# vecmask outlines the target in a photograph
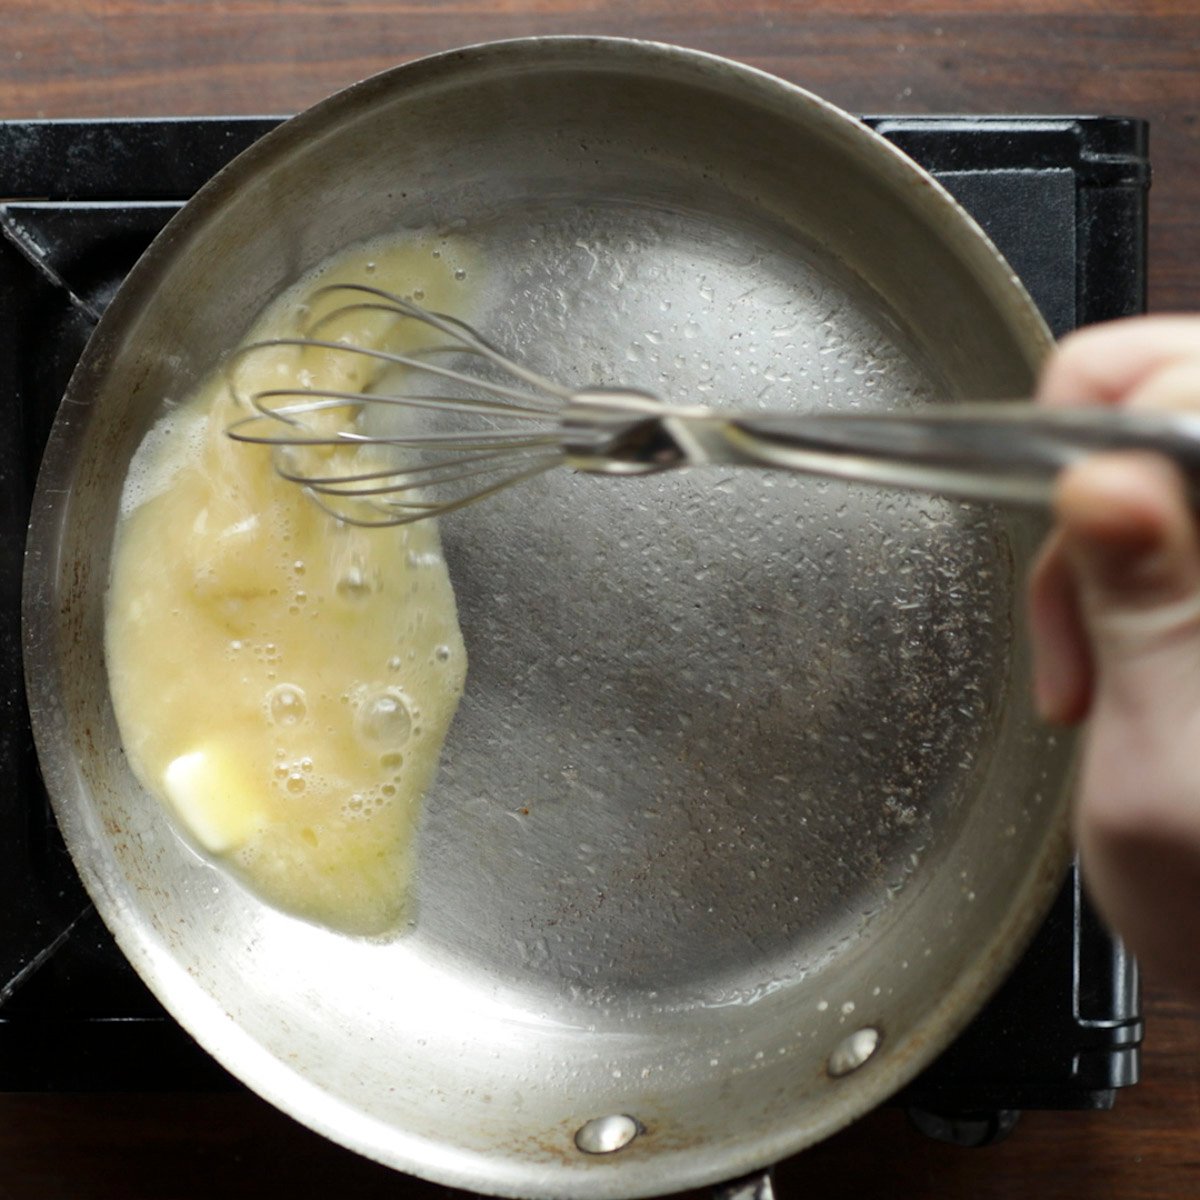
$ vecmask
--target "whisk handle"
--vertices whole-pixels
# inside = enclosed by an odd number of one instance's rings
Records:
[[[739,414],[722,420],[720,436],[712,425],[698,438],[696,460],[766,466],[1011,505],[1042,506],[1049,502],[1055,476],[1063,467],[1095,452],[1138,450],[1165,455],[1180,467],[1191,485],[1193,501],[1200,509],[1200,413],[1150,413],[1090,407],[1050,409],[1024,401],[946,405],[895,414]]]

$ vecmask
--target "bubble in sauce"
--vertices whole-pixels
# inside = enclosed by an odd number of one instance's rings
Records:
[[[336,591],[340,597],[350,600],[358,600],[365,599],[372,590],[371,582],[361,563],[355,562],[350,564],[342,574],[336,584]]]
[[[392,746],[401,744],[408,740],[413,730],[412,712],[408,699],[397,688],[389,688],[368,694],[361,704],[357,716],[357,723],[361,736],[368,741]]]
[[[267,693],[267,709],[270,720],[277,726],[293,727],[299,724],[305,718],[307,710],[306,699],[303,689],[296,685],[288,683],[279,683]]]

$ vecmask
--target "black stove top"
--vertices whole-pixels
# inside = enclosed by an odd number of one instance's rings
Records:
[[[0,398],[7,432],[0,458],[0,910],[0,1087],[12,1091],[189,1089],[238,1086],[165,1013],[125,962],[84,894],[54,823],[39,775],[21,679],[20,584],[24,532],[38,463],[61,394],[95,322],[133,262],[174,211],[227,160],[277,123],[272,117],[79,122],[0,122]],[[1122,118],[872,117],[868,122],[934,173],[979,220],[1022,278],[1056,335],[1079,325],[1138,312],[1144,307],[1146,190],[1149,177],[1144,124]],[[935,1136],[975,1145],[1004,1134],[1022,1108],[1106,1108],[1118,1089],[1136,1082],[1142,1029],[1136,965],[1104,930],[1086,902],[1073,868],[1044,927],[1005,987],[953,1046],[899,1097],[919,1127]]]

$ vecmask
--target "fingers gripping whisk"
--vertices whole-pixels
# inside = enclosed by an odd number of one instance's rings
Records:
[[[333,304],[308,326],[305,336],[271,338],[241,347],[227,363],[228,384],[235,404],[246,414],[226,429],[231,439],[270,447],[278,474],[306,489],[316,502],[343,522],[360,525],[396,525],[451,512],[565,462],[559,416],[572,400],[572,392],[509,359],[458,318],[426,310],[412,301],[366,284],[338,284],[317,290],[309,299],[313,306]]]

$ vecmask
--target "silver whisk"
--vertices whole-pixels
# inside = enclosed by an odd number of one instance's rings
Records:
[[[668,405],[649,393],[626,388],[572,391],[513,361],[462,321],[366,284],[337,284],[314,293],[314,297],[345,292],[348,301],[321,318],[306,337],[273,338],[242,347],[229,362],[230,387],[235,399],[252,411],[226,429],[232,439],[274,447],[274,468],[341,520],[358,525],[395,525],[446,514],[560,465],[601,474],[641,474],[707,464],[768,467],[1000,503],[1037,506],[1048,502],[1054,477],[1063,466],[1099,450],[1140,449],[1165,454],[1185,469],[1195,497],[1200,497],[1200,414],[1150,414],[1098,408],[1046,409],[1018,400],[939,405],[904,413],[755,413]],[[312,386],[265,388],[243,395],[237,384],[238,367],[249,355],[286,347],[345,353],[372,370],[374,388],[394,369],[404,371],[395,390]],[[405,354],[319,338],[321,327],[355,312],[373,312],[422,326],[447,339]],[[463,369],[473,361],[483,372]]]

